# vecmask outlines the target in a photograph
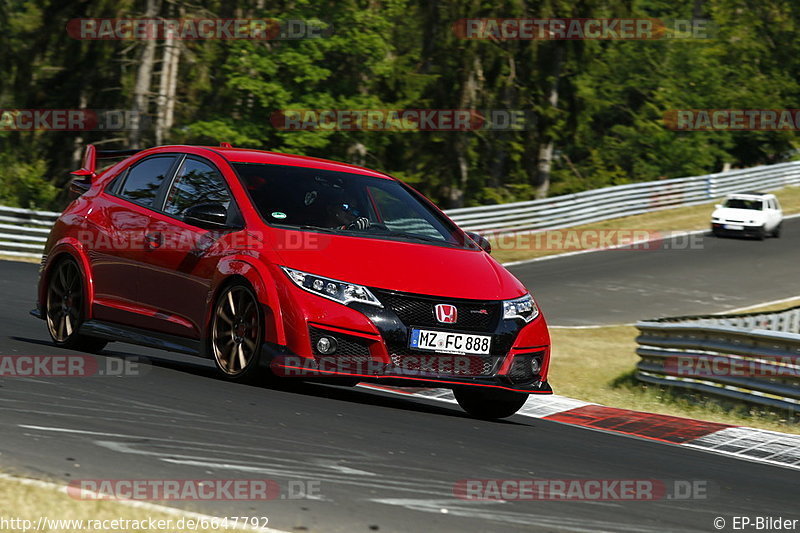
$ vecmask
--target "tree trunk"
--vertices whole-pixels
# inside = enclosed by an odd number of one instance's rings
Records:
[[[455,152],[457,167],[457,181],[449,188],[448,197],[451,208],[463,207],[465,192],[468,186],[469,174],[469,160],[468,153],[470,132],[453,132],[456,137],[453,147]],[[468,71],[462,89],[459,102],[459,110],[467,109],[474,110],[478,93],[484,79],[482,62],[479,55],[475,55],[467,66]]]
[[[155,134],[156,144],[161,145],[165,136],[174,123],[175,96],[177,85],[177,75],[181,50],[181,41],[174,39],[167,39],[163,47],[162,62],[158,95],[157,100],[157,116]]]
[[[552,164],[554,151],[554,137],[551,131],[553,126],[550,120],[546,120],[542,127],[536,166],[537,170],[536,181],[536,198],[543,198],[547,197],[550,185]],[[557,42],[554,59],[552,79],[547,98],[547,106],[557,110],[559,97],[559,85],[564,59],[564,46]]]
[[[144,123],[142,119],[147,113],[153,67],[155,57],[156,43],[155,39],[148,39],[145,43],[140,59],[134,88],[133,109],[130,139],[131,148],[140,148]],[[154,18],[159,14],[161,0],[148,0],[144,18]]]

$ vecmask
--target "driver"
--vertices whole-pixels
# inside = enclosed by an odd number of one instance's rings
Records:
[[[361,216],[359,212],[348,203],[342,201],[341,196],[337,194],[333,195],[326,191],[322,190],[311,190],[305,194],[304,203],[306,207],[311,207],[314,203],[319,208],[324,211],[326,220],[325,226],[341,230],[367,230],[370,226],[370,222],[368,218]]]
[[[354,209],[347,203],[333,203],[328,206],[329,213],[336,222],[337,229],[344,230],[367,230],[370,226],[370,222],[368,218],[359,215],[358,211]]]

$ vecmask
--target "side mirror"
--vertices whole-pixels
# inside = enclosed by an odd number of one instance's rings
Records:
[[[189,207],[184,212],[183,218],[184,222],[206,229],[228,229],[229,225],[227,224],[228,210],[224,205],[213,203],[205,203]]]
[[[721,209],[723,207],[722,204],[716,204],[715,207],[715,209]]]
[[[472,232],[467,231],[466,234],[482,249],[487,252],[491,254],[492,249],[490,241],[478,233]]]

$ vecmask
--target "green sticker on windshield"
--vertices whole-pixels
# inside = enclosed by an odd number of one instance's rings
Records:
[[[273,218],[280,219],[284,219],[288,216],[285,213],[281,212],[272,212],[271,215]]]

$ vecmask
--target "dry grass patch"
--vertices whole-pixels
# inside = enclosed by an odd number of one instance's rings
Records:
[[[699,395],[674,389],[670,390],[658,386],[643,384],[635,380],[632,375],[639,358],[635,352],[637,329],[632,326],[605,326],[591,329],[551,328],[552,345],[553,349],[549,380],[557,394],[614,407],[704,420],[735,425],[743,425],[770,430],[800,434],[800,423],[789,420],[781,414],[757,407],[749,407],[737,402],[704,398]]]
[[[6,478],[0,478],[0,520],[30,520],[28,531],[63,533],[85,533],[91,531],[158,533],[191,531],[206,532],[238,531],[234,529],[215,528],[211,527],[205,528],[190,529],[184,521],[181,529],[179,520],[197,519],[190,513],[184,514],[173,514],[150,509],[138,508],[111,501],[95,501],[74,499],[63,490],[28,484]],[[21,522],[0,524],[0,531],[23,531],[25,523]],[[42,516],[48,519],[50,523],[43,523],[41,529],[36,529]],[[154,522],[155,528],[147,527],[150,519],[163,522]],[[82,525],[76,522],[68,523],[68,521],[83,521]],[[121,520],[128,520],[127,524]]]

